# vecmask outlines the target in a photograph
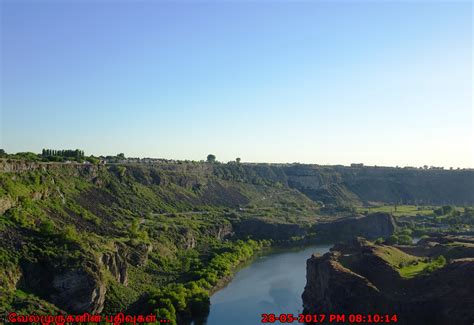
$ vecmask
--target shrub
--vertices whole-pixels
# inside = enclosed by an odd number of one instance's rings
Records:
[[[55,231],[54,223],[49,220],[43,220],[41,224],[39,229],[42,234],[47,235],[52,235],[56,232]]]

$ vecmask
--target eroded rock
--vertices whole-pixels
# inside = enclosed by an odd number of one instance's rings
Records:
[[[404,278],[392,267],[380,257],[380,250],[366,241],[358,239],[349,243],[337,245],[328,253],[322,256],[312,256],[307,262],[307,283],[302,297],[305,313],[317,313],[398,314],[399,324],[472,324],[474,317],[474,257],[469,257],[451,260],[446,266],[430,273],[423,273],[412,278]],[[392,250],[385,250],[391,254],[397,254]],[[389,247],[382,245],[381,249]]]
[[[89,312],[92,313],[99,313],[102,311],[105,299],[106,288],[102,281],[98,278],[98,275],[82,269],[72,270],[55,276],[52,282],[52,287],[56,293],[50,295],[51,302],[63,309],[70,312],[75,313]]]
[[[108,252],[103,254],[100,261],[104,266],[115,278],[118,282],[126,286],[128,285],[128,267],[126,259],[127,257],[127,252],[126,248],[122,245],[116,244],[116,252]]]

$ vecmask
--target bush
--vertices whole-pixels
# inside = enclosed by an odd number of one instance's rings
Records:
[[[65,227],[62,235],[64,240],[68,241],[75,242],[79,241],[79,235],[76,229],[73,225],[67,225]]]
[[[401,234],[403,235],[400,235],[398,240],[398,244],[405,245],[411,245],[413,242],[413,240],[411,236],[405,234]]]
[[[44,220],[41,224],[39,229],[42,234],[47,235],[52,235],[56,232],[55,231],[54,223],[49,220]]]
[[[429,263],[426,267],[425,270],[427,272],[432,272],[436,270],[445,266],[447,262],[446,258],[442,255],[440,255]]]
[[[396,235],[394,234],[392,235],[388,238],[386,239],[386,243],[390,245],[397,244],[399,240],[399,237]]]

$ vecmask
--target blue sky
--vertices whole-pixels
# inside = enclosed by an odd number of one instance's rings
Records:
[[[361,162],[371,165],[422,165],[474,167],[474,148],[472,90],[472,2],[402,1],[318,1],[304,2],[282,1],[167,2],[159,1],[18,1],[0,0],[2,13],[1,48],[1,146],[9,152],[26,151],[38,152],[43,148],[80,148],[91,154],[115,154],[123,151],[127,156],[156,157],[200,160],[213,152],[222,162],[241,156],[243,161],[342,164]]]

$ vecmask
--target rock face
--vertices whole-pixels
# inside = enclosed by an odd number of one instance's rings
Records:
[[[312,313],[317,313],[327,311],[333,313],[344,313],[350,310],[375,310],[379,303],[382,296],[378,289],[365,278],[345,268],[337,262],[336,256],[332,254],[326,254],[322,256],[313,255],[307,262],[307,283],[303,295],[303,299],[305,312]]]
[[[377,254],[375,246],[361,239],[352,242],[334,247],[331,251],[322,256],[312,256],[307,262],[307,283],[302,298],[305,313],[349,313],[372,314],[397,314],[400,324],[473,324],[474,318],[474,257],[451,260],[446,266],[431,273],[410,278],[402,278],[399,273]]]
[[[234,232],[231,224],[229,223],[227,224],[217,224],[213,227],[207,229],[206,233],[213,237],[214,237],[219,240],[223,240],[234,235]]]
[[[187,228],[182,228],[180,231],[181,242],[180,244],[183,248],[187,250],[192,249],[196,247],[196,240],[192,230],[191,230]]]
[[[105,299],[105,294],[106,290],[105,285],[92,274],[84,270],[72,270],[54,277],[52,284],[55,293],[51,295],[51,301],[58,306],[67,311],[75,313],[87,312],[94,313],[99,313],[102,311]],[[74,296],[74,300],[70,298]]]
[[[100,261],[105,267],[115,278],[118,282],[126,286],[128,285],[128,265],[126,261],[126,255],[127,253],[125,247],[119,244],[116,244],[116,251],[112,252],[104,253]]]
[[[367,216],[359,215],[341,219],[328,223],[321,223],[314,226],[314,229],[318,235],[318,237],[326,237],[331,240],[347,240],[356,236],[360,236],[371,239],[382,237],[388,237],[394,233],[396,226],[393,218],[390,214],[384,213],[375,213]]]
[[[474,201],[474,173],[473,169],[455,170],[439,170],[435,169],[423,170],[412,168],[371,167],[317,166],[311,165],[295,164],[282,167],[285,179],[290,187],[297,189],[316,201],[320,200],[327,204],[339,201],[348,202],[347,199],[354,203],[359,202],[367,203],[374,202],[383,202],[395,204],[399,203],[421,205],[443,205],[448,203],[458,205],[472,205]]]
[[[0,215],[2,215],[9,209],[14,206],[14,202],[7,196],[5,197],[0,197]]]
[[[82,262],[81,265],[65,269],[54,265],[48,260],[40,260],[33,262],[26,262],[21,263],[21,273],[22,277],[18,284],[19,288],[32,293],[52,303],[61,309],[69,313],[81,313],[85,312],[94,313],[100,313],[104,305],[106,291],[106,287],[102,278],[99,265],[91,260]]]
[[[151,251],[152,251],[153,247],[151,244],[148,244],[142,243],[135,246],[128,246],[128,253],[126,256],[127,260],[131,265],[136,266],[144,266],[148,260],[148,256]]]

